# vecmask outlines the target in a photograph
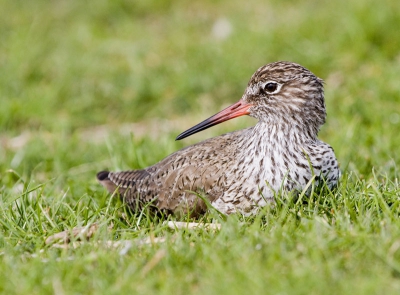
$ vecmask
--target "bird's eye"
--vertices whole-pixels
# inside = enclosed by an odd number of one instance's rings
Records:
[[[278,84],[274,82],[269,82],[265,84],[263,90],[264,88],[264,91],[268,93],[272,93],[276,91],[278,87]]]

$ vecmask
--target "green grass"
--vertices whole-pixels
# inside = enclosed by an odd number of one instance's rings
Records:
[[[172,1],[0,1],[0,231],[0,292],[6,294],[150,294],[154,293],[169,294],[400,294],[400,204],[399,167],[400,125],[400,1],[288,1]],[[199,222],[221,222],[222,229],[216,232],[199,229],[194,231],[172,231],[162,223],[166,218],[157,219],[143,214],[131,215],[119,200],[110,197],[95,180],[95,172],[105,168],[114,169],[141,168],[152,164],[178,149],[205,138],[254,124],[252,119],[238,119],[179,142],[174,141],[175,135],[240,98],[250,76],[260,65],[277,60],[288,60],[300,63],[325,80],[328,119],[319,137],[333,146],[341,165],[343,175],[338,190],[331,192],[323,190],[300,202],[283,195],[277,204],[252,219],[234,215],[224,219],[212,211]],[[97,223],[99,229],[91,240],[65,249],[59,249],[45,244],[46,238],[54,233]],[[231,25],[231,34],[224,40],[212,34],[216,22],[223,20]],[[165,243],[141,245],[139,241],[148,237],[166,237]],[[109,248],[106,242],[132,240],[132,247]]]

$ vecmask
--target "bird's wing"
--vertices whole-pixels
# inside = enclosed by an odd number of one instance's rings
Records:
[[[158,207],[174,211],[180,206],[185,203],[190,207],[194,206],[194,203],[198,201],[198,197],[191,192],[205,193],[211,202],[220,197],[225,189],[226,181],[226,168],[230,166],[235,160],[238,147],[234,144],[237,140],[246,129],[215,137],[185,148],[172,154],[152,167],[156,169],[151,179],[158,188]]]
[[[110,192],[114,192],[118,186],[120,194],[125,194],[125,198],[128,203],[135,203],[138,198],[145,203],[156,199],[156,206],[160,209],[166,209],[174,212],[184,201],[189,205],[197,199],[192,192],[203,192],[207,194],[211,200],[219,197],[224,190],[226,166],[234,161],[237,147],[234,144],[241,135],[249,129],[244,129],[209,139],[180,150],[170,155],[158,163],[143,170],[136,170],[117,172],[108,172],[107,177],[100,179],[99,175],[107,172],[101,172],[97,175],[99,180]]]

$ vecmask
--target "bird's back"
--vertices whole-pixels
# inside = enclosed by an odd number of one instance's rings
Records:
[[[237,142],[252,128],[248,128],[209,139],[185,148],[170,155],[158,163],[142,170],[134,170],[118,172],[103,171],[98,173],[97,178],[112,194],[116,189],[133,210],[140,210],[144,204],[150,204],[159,210],[174,213],[180,212],[186,213],[190,210],[193,216],[205,212],[206,204],[196,193],[204,194],[212,202],[224,193],[226,182],[226,166],[234,163],[237,150]]]

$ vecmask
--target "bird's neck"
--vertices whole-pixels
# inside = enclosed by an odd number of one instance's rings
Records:
[[[251,136],[253,141],[258,142],[259,145],[271,145],[284,147],[291,146],[303,146],[308,144],[313,143],[317,140],[317,134],[318,130],[312,126],[308,126],[304,124],[292,124],[282,121],[281,122],[277,121],[271,122],[260,121],[251,129]]]

